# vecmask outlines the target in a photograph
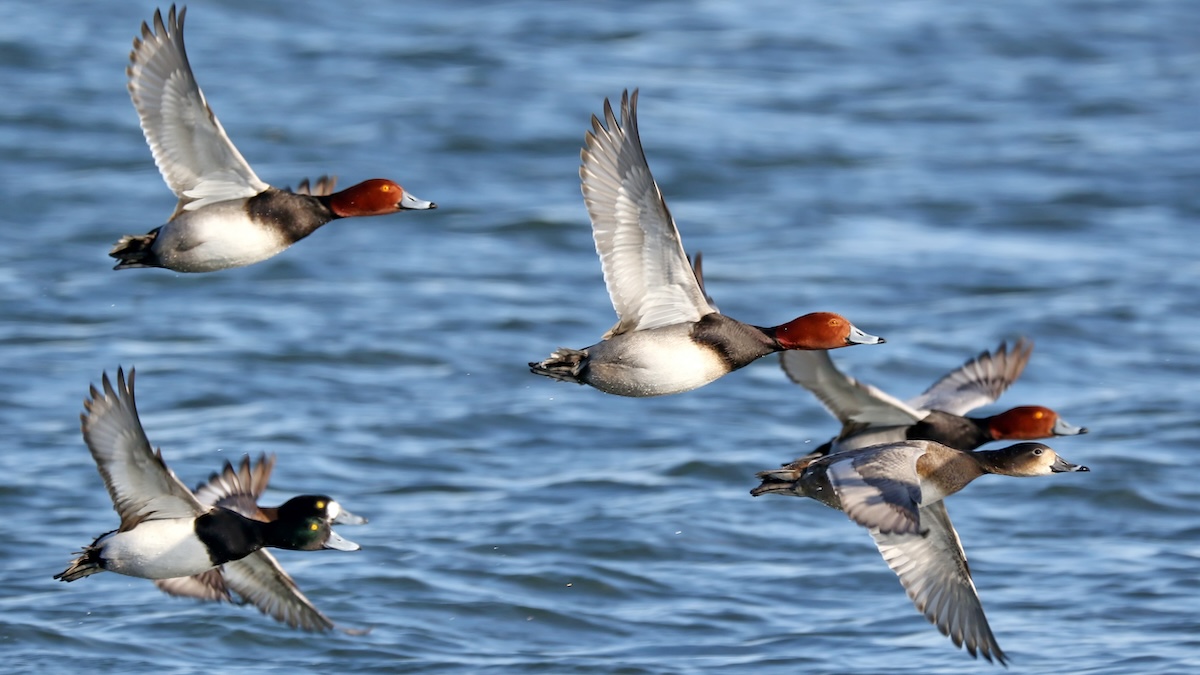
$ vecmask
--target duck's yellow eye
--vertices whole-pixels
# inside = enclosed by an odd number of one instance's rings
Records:
[[[1043,411],[1036,411],[1034,414],[1034,418],[1037,419],[1041,419],[1045,416]]]
[[[322,500],[318,500],[316,503],[316,508],[319,509],[325,509],[326,507],[326,502]]]
[[[837,318],[832,318],[828,320],[828,325],[832,327],[837,327],[841,325],[841,320]]]
[[[320,528],[319,524],[314,522],[315,523],[311,523],[309,527],[310,531],[316,531],[320,529]]]
[[[383,192],[388,192],[391,190],[391,186],[386,184],[380,186],[380,190]]]

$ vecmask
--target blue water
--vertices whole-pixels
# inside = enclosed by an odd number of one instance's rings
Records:
[[[590,115],[625,88],[641,87],[640,129],[650,163],[691,250],[704,250],[709,290],[729,316],[770,325],[811,310],[837,310],[889,343],[835,353],[845,370],[907,398],[971,355],[1022,334],[1037,342],[1031,367],[997,407],[1041,403],[1093,431],[1052,445],[1093,472],[1026,480],[985,477],[948,502],[997,639],[1019,673],[1175,673],[1200,671],[1200,421],[1200,261],[1195,244],[1200,207],[1200,4],[1183,0],[966,3],[915,1],[370,3],[195,1],[188,11],[188,50],[198,79],[227,131],[262,179],[281,186],[330,171],[347,183],[387,175],[440,210],[333,224],[266,263],[212,275],[110,271],[110,243],[161,224],[175,204],[151,161],[124,86],[129,44],[152,3],[0,3],[0,431],[0,502],[8,538],[0,558],[0,653],[9,672],[252,672],[755,673],[1000,672],[956,649],[917,613],[861,528],[815,502],[748,495],[754,472],[790,459],[836,432],[836,423],[769,358],[695,392],[653,400],[624,399],[535,377],[524,366],[558,347],[591,345],[613,322],[578,188],[578,154]],[[368,636],[300,634],[247,609],[166,598],[147,581],[106,574],[68,585],[51,580],[80,546],[118,522],[77,429],[86,387],[119,364],[137,366],[139,405],[150,439],[187,484],[248,452],[279,454],[270,498],[327,491],[372,523],[346,532],[363,551],[278,554],[308,596],[339,624],[374,627]]]

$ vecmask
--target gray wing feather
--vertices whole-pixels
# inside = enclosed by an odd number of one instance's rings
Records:
[[[789,350],[781,353],[781,366],[791,380],[813,393],[826,409],[844,424],[851,423],[864,424],[869,427],[908,426],[921,420],[927,415],[926,411],[916,409],[870,384],[862,383],[840,371],[833,362],[828,352],[824,350]]]
[[[264,550],[260,550],[242,559],[223,565],[225,581],[229,589],[264,613],[293,627],[311,631],[326,631],[334,628],[334,623],[314,606],[282,568],[271,554]]]
[[[140,39],[135,39],[127,70],[129,91],[156,164],[168,185],[180,200],[178,210],[192,210],[216,202],[253,196],[270,187],[258,178],[230,140],[206,101],[194,78],[186,53],[183,32],[186,8],[177,15],[172,7],[165,24],[160,11],[156,10],[152,28],[143,22]]]
[[[708,303],[684,252],[678,231],[647,164],[638,133],[636,111],[638,94],[636,90],[631,98],[626,91],[621,100],[621,120],[619,124],[609,101],[605,101],[603,122],[594,115],[581,156],[580,176],[583,195],[593,226],[593,233],[607,288],[620,321],[609,335],[695,321],[714,310]]]
[[[163,579],[155,579],[154,583],[158,588],[169,595],[192,598],[204,601],[232,602],[233,601],[222,575],[221,567],[217,567],[194,576]]]
[[[135,372],[131,369],[127,385],[122,368],[118,369],[115,389],[105,372],[102,379],[102,392],[90,387],[90,399],[84,401],[85,412],[81,416],[81,428],[84,439],[95,461],[121,521],[121,530],[127,530],[143,520],[194,517],[207,511],[166,465],[160,453],[152,450],[137,414],[134,392]]]
[[[988,660],[1005,664],[1006,656],[999,646],[990,628],[971,577],[964,550],[942,501],[920,508],[920,520],[927,533],[922,536],[885,534],[873,529],[871,533],[881,554],[890,567],[898,576],[908,595],[920,612],[957,646],[964,646],[972,656],[979,654]]]
[[[207,482],[197,487],[195,494],[198,501],[206,506],[214,506],[229,509],[249,518],[266,521],[257,503],[266,489],[275,463],[275,456],[262,454],[256,464],[252,464],[249,456],[245,456],[237,469],[227,461],[222,471],[213,473]]]
[[[923,410],[938,410],[957,415],[964,415],[974,409],[994,402],[1018,379],[1028,362],[1033,348],[1033,342],[1020,338],[1010,350],[1006,342],[1002,342],[994,352],[983,352],[941,378],[922,394],[907,402],[910,407]]]
[[[920,481],[916,468],[917,459],[925,452],[925,441],[911,441],[883,445],[831,455],[825,461],[829,462],[828,473],[831,485],[837,494],[844,512],[859,525],[889,533],[920,533],[918,507],[921,501]]]
[[[295,190],[285,188],[295,194],[314,196],[327,196],[333,194],[337,181],[337,176],[332,176],[322,175],[311,186],[308,178],[302,179]]]

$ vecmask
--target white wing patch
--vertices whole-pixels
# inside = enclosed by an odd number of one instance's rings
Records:
[[[121,520],[121,531],[127,530],[143,520],[181,518],[192,518],[207,511],[164,463],[161,454],[152,450],[137,414],[134,393],[134,371],[131,370],[127,386],[123,371],[118,369],[115,389],[106,373],[102,379],[102,393],[93,386],[90,390],[91,399],[84,401],[85,411],[81,416],[82,433]]]
[[[607,288],[620,321],[611,334],[697,321],[714,310],[705,299],[683,249],[678,231],[646,162],[637,129],[636,113],[637,91],[630,98],[626,91],[621,103],[621,123],[617,122],[609,101],[605,101],[604,122],[593,116],[592,130],[587,134],[580,172],[582,190],[593,227],[593,233]]]
[[[242,559],[223,565],[225,581],[230,590],[257,607],[264,613],[293,627],[311,631],[325,631],[334,628],[334,623],[316,608],[299,589],[290,576],[286,574],[271,554],[264,550],[260,550]]]
[[[192,73],[185,50],[183,28],[186,9],[180,11],[177,18],[173,7],[165,24],[160,11],[155,12],[153,29],[143,23],[140,39],[135,39],[127,72],[131,97],[140,119],[142,129],[157,166],[165,181],[181,201],[177,210],[193,210],[217,202],[252,196],[270,187],[258,178],[230,140],[209,106]]]

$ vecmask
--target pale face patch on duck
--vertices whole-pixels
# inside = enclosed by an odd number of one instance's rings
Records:
[[[1034,449],[1030,452],[1039,460],[1037,463],[1038,471],[1028,475],[1047,475],[1055,473],[1070,472],[1084,472],[1091,471],[1086,466],[1074,464],[1067,461],[1060,456],[1052,449],[1046,447],[1043,449]]]
[[[330,522],[335,524],[358,525],[364,524],[368,522],[367,518],[352,513],[347,510],[338,502],[330,500],[327,510],[327,514]]]
[[[1053,472],[1051,469],[1057,459],[1056,453],[1048,447],[1041,447],[1035,446],[1026,451],[1027,455],[1025,461],[1019,463],[1017,467],[1021,474],[1032,476],[1037,475],[1047,475]],[[1041,415],[1040,411],[1034,415]]]
[[[336,522],[343,512],[340,505],[337,501],[330,500],[326,505],[319,505],[318,508],[325,508],[328,519],[332,522]]]
[[[993,451],[983,451],[975,456],[989,457],[989,470],[993,473],[1021,477],[1030,477],[1065,472],[1090,471],[1087,467],[1070,463],[1060,457],[1054,450],[1042,443],[1028,442]]]

